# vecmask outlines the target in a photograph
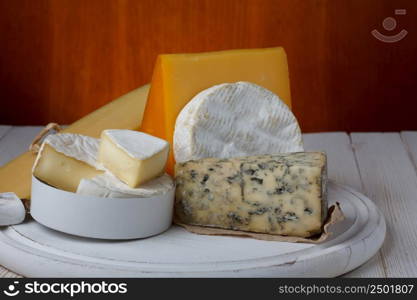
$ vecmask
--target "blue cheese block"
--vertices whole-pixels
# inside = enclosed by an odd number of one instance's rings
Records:
[[[325,154],[320,152],[300,152],[285,154],[254,156],[226,159],[207,158],[176,164],[176,196],[175,215],[176,221],[185,224],[205,226],[244,231],[282,235],[305,237],[309,237],[321,232],[323,223],[327,215],[327,203],[326,199],[327,189],[327,167]]]

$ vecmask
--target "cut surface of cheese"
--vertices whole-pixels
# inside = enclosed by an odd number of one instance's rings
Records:
[[[296,119],[288,107],[273,93],[255,84],[246,82],[233,83],[216,85],[199,93],[185,106],[177,117],[174,135],[174,153],[176,162],[182,162],[210,157],[221,158],[227,158],[244,156],[283,153],[303,151],[301,131]]]
[[[166,163],[169,151],[169,146],[168,142],[159,138],[141,132],[128,130],[106,130],[102,133],[98,159],[102,165],[118,178],[129,186],[134,188],[145,182],[150,180],[164,173]]]
[[[255,156],[227,159],[208,158],[176,164],[176,194],[175,217],[180,223],[254,232],[305,237],[309,237],[321,232],[323,223],[327,214],[327,173],[326,156],[319,152],[302,152],[286,154]]]
[[[100,137],[101,132],[105,129],[109,128],[126,129],[138,129],[140,125],[149,89],[149,85],[144,86],[136,89],[105,105],[70,125],[61,132],[66,133],[74,133],[81,134],[93,137]],[[32,169],[36,155],[30,152],[26,152],[0,168],[0,192],[15,192],[20,199],[30,199]],[[31,142],[27,141],[28,145]]]
[[[47,183],[56,188],[71,192],[76,192],[78,186],[82,178],[91,178],[102,174],[104,170],[96,161],[99,143],[98,139],[76,134],[67,134],[56,134],[47,136],[44,141],[40,149],[33,167],[33,175],[39,179]]]
[[[150,92],[148,98],[141,129],[143,131],[166,140],[172,144],[175,123],[177,116],[183,107],[196,95],[203,90],[215,85],[230,82],[245,81],[252,82],[268,89],[279,96],[290,107],[291,103],[288,69],[286,53],[282,47],[275,48],[234,50],[204,53],[184,54],[167,54],[158,56],[154,70]],[[168,173],[173,174],[175,162],[171,151],[167,166]]]
[[[103,174],[89,179],[82,179],[78,187],[77,192],[79,194],[99,197],[112,198],[144,198],[164,194],[173,189],[174,185],[173,179],[167,174],[158,177],[143,184],[137,188],[131,188],[109,172]]]

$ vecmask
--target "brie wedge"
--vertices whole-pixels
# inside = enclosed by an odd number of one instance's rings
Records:
[[[143,184],[137,188],[131,188],[107,171],[106,173],[89,179],[82,179],[78,187],[77,192],[79,194],[99,197],[112,198],[145,198],[164,194],[173,189],[174,185],[173,179],[167,174],[158,177]]]
[[[101,136],[101,140],[98,160],[103,166],[118,178],[129,186],[134,188],[164,173],[165,165],[167,160],[169,149],[169,145],[166,141],[150,135],[141,132],[129,130],[104,130]]]

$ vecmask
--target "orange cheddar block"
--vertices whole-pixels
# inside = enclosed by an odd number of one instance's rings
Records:
[[[201,91],[217,84],[245,81],[253,82],[270,90],[276,94],[291,108],[291,102],[289,78],[287,59],[285,51],[282,47],[272,48],[235,50],[189,54],[166,54],[158,56],[154,70],[150,91],[142,122],[141,131],[148,133],[166,140],[172,144],[176,118],[183,107],[197,94]],[[167,172],[173,175],[175,163],[172,150],[167,165]]]

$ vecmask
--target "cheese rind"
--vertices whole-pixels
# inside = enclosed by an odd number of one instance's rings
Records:
[[[155,66],[150,90],[141,127],[142,131],[166,140],[171,144],[173,143],[173,133],[177,116],[183,107],[196,95],[203,90],[215,85],[227,82],[247,81],[252,82],[270,90],[277,95],[291,108],[291,103],[287,57],[283,48],[245,49],[202,53],[182,54],[167,54],[158,56]],[[167,166],[168,173],[172,175],[175,163],[171,152]]]
[[[21,200],[17,197],[15,193],[11,192],[7,193],[0,193],[0,226],[7,226],[11,225],[18,224],[24,221],[26,214],[25,208]]]
[[[199,93],[182,109],[176,121],[174,136],[174,153],[176,162],[181,162],[209,157],[226,158],[255,155],[296,152],[303,151],[302,136],[297,120],[287,106],[276,95],[264,88],[255,84],[247,82],[218,84]]]
[[[257,156],[228,159],[222,159],[210,158],[176,164],[176,197],[175,216],[180,223],[263,233],[305,237],[311,236],[320,232],[327,213],[327,195],[326,157],[322,152],[302,152],[286,154]]]
[[[54,134],[46,137],[39,151],[33,167],[33,175],[39,179],[57,188],[71,192],[75,192],[82,178],[91,178],[101,174],[105,171],[96,161],[99,142],[98,139],[93,138],[76,134]]]
[[[172,178],[167,173],[145,183],[138,188],[132,188],[125,184],[109,172],[89,179],[82,179],[77,190],[77,194],[108,198],[145,198],[164,194],[172,190],[175,186]]]
[[[107,169],[118,178],[129,186],[134,188],[164,173],[167,158],[169,151],[169,144],[163,140],[141,132],[126,130],[103,130],[99,151],[98,161]]]

